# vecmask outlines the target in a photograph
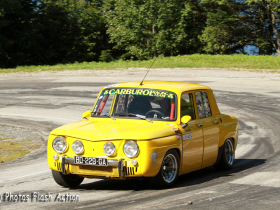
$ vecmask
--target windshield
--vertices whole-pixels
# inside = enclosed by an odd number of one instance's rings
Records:
[[[176,96],[174,93],[166,91],[151,89],[144,89],[122,88],[109,88],[102,91],[92,113],[92,117],[97,116],[113,116],[117,118],[120,117],[130,117],[135,118],[135,117],[147,119],[158,120],[175,120],[176,106]]]

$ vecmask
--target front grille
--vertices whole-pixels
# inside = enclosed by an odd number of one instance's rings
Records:
[[[127,176],[131,175],[135,175],[134,169],[135,169],[134,167],[123,167],[124,175]],[[136,172],[137,172],[137,168],[136,168]]]
[[[55,163],[55,164],[57,167],[58,171],[62,171],[62,164],[59,162]]]

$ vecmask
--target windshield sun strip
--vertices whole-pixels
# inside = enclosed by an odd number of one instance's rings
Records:
[[[170,120],[171,119],[162,119],[156,118],[152,120],[161,121],[176,121],[177,119],[178,102],[178,98],[177,94],[171,91],[158,89],[133,88],[125,87],[121,87],[115,88],[109,87],[104,89],[103,89],[101,93],[98,96],[99,100],[95,103],[94,110],[99,108],[99,106],[102,100],[100,97],[105,96],[105,91],[115,89],[122,89],[120,90],[124,89],[137,90],[137,89],[141,90],[154,91],[158,91],[166,93],[173,94],[173,95],[175,99],[174,101],[175,101],[174,119]],[[115,95],[113,99],[112,103],[110,107],[110,116],[114,116],[115,117],[119,115],[113,115],[114,112],[116,108],[115,104],[114,104],[118,96],[119,97],[121,95],[131,95],[129,94],[117,94],[113,93],[115,94],[107,94],[110,95]],[[92,115],[92,117],[103,117],[105,116],[96,115]],[[122,118],[126,118],[133,119],[135,118],[127,116],[125,117],[120,117]],[[139,95],[142,96],[150,96],[148,95]],[[162,96],[151,96],[154,97],[160,97]],[[167,98],[168,97],[161,97],[163,98]],[[169,98],[171,101],[172,99]],[[97,113],[97,111],[94,112]],[[99,101],[100,99],[100,103]]]

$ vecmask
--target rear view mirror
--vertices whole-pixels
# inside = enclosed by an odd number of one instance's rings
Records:
[[[181,123],[182,128],[184,128],[188,126],[188,124],[187,124],[191,119],[192,118],[188,115],[183,116],[181,119],[181,121],[182,125]]]
[[[84,119],[85,119],[91,116],[91,111],[85,111],[82,116]]]

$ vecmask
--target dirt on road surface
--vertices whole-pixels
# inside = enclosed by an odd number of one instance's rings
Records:
[[[240,131],[239,142],[236,152],[235,164],[232,170],[224,172],[215,170],[211,167],[179,177],[178,181],[172,188],[160,190],[151,188],[145,180],[125,181],[93,179],[87,179],[76,189],[71,189],[60,187],[54,181],[47,164],[46,149],[46,143],[49,132],[53,129],[61,125],[82,119],[83,112],[91,109],[98,93],[101,88],[109,84],[134,80],[142,80],[146,72],[146,69],[130,69],[126,70],[104,70],[92,71],[88,70],[74,71],[4,74],[0,75],[0,125],[18,127],[40,133],[44,142],[41,148],[20,159],[0,164],[0,209],[105,209],[195,209],[279,209],[280,201],[280,136],[280,75],[276,74],[236,71],[173,69],[152,69],[145,80],[159,80],[178,81],[198,83],[212,87],[221,112],[236,116],[240,122]],[[29,195],[29,201],[17,201],[11,202],[4,199],[7,195]],[[73,202],[61,202],[54,199],[59,195],[68,195],[78,195],[79,199]],[[52,202],[39,202],[32,196],[39,195],[52,195]]]

